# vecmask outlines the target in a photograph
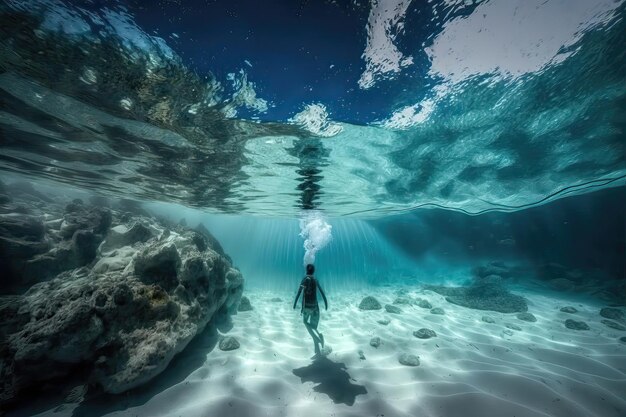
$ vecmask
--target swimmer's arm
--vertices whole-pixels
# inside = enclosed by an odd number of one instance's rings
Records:
[[[300,286],[297,293],[296,297],[294,301],[293,308],[294,309],[296,308],[297,302],[299,298],[303,288],[303,285],[300,285]]]
[[[321,286],[318,281],[318,288],[323,298],[325,305],[326,310],[328,310],[328,304],[326,296]]]

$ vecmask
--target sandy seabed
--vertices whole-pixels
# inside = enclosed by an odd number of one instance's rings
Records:
[[[292,310],[293,295],[246,290],[254,309],[234,316],[232,329],[226,333],[240,341],[240,349],[222,352],[216,345],[219,335],[208,331],[194,340],[160,377],[146,386],[125,395],[87,399],[79,404],[64,404],[44,411],[22,410],[30,415],[53,416],[179,416],[190,417],[333,416],[337,417],[358,416],[430,416],[455,417],[515,416],[626,417],[626,344],[619,340],[626,332],[612,329],[601,323],[600,306],[540,294],[524,293],[537,320],[533,323],[519,320],[516,315],[474,310],[447,303],[441,295],[408,287],[406,297],[427,299],[434,307],[444,308],[445,315],[438,315],[415,305],[396,305],[403,311],[398,315],[383,310],[361,311],[357,305],[365,295],[374,295],[383,305],[396,299],[396,288],[388,287],[329,295],[330,309],[321,313],[320,329],[333,352],[313,361],[313,343],[301,321],[299,310]],[[591,330],[581,331],[567,329],[564,324],[565,319],[584,320]],[[398,358],[403,353],[419,356],[420,366],[411,367],[400,364]],[[416,338],[412,332],[421,328],[433,329],[438,336],[425,340]],[[569,305],[579,310],[573,314],[561,312],[560,308]],[[381,343],[377,349],[369,344],[372,337],[380,337]],[[490,316],[495,323],[484,323],[482,316]],[[518,325],[521,330],[509,329],[506,324]],[[389,318],[388,326],[377,322]]]

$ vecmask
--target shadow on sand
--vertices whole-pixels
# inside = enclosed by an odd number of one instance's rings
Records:
[[[292,373],[301,378],[301,382],[312,382],[318,384],[314,387],[314,391],[328,395],[336,404],[341,403],[351,406],[354,404],[356,396],[367,394],[367,390],[364,386],[351,383],[350,381],[355,381],[348,373],[344,363],[337,363],[330,360],[326,357],[318,357],[311,364],[305,367],[294,369]]]

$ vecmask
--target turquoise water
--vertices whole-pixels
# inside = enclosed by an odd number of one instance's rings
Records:
[[[114,1],[4,0],[0,4],[0,277],[0,406],[10,415],[219,415],[554,416],[625,416],[626,310],[626,3],[621,0],[432,1],[390,0],[295,2]],[[319,352],[291,305],[307,263],[312,263],[331,304],[320,316],[329,349]],[[378,308],[364,308],[368,296],[379,300]]]

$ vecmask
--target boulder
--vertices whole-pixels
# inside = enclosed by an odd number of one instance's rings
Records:
[[[0,297],[0,338],[3,342],[0,351],[0,406],[22,396],[29,397],[31,389],[73,374],[79,368],[89,383],[100,386],[105,392],[116,394],[144,384],[163,371],[174,357],[215,317],[234,313],[243,292],[243,276],[227,259],[208,246],[201,252],[194,241],[195,231],[181,230],[161,240],[152,237],[163,236],[166,228],[151,220],[145,225],[151,232],[149,238],[143,226],[133,229],[133,224],[140,224],[138,219],[132,219],[126,233],[136,236],[117,244],[133,241],[137,244],[113,250],[105,256],[96,250],[109,227],[111,216],[106,211],[85,207],[79,200],[66,205],[64,220],[57,238],[51,238],[52,249],[25,262],[26,269],[63,270],[51,279],[34,285],[22,295]],[[42,238],[41,223],[23,220],[30,226],[21,228],[10,222],[5,230],[22,230],[22,236],[38,239]],[[121,267],[109,268],[106,259],[118,259]]]
[[[381,341],[380,337],[372,337],[369,343],[371,347],[377,348],[380,346],[381,342]]]
[[[495,276],[503,278],[509,278],[512,274],[511,269],[504,264],[500,262],[492,262],[488,264],[474,268],[474,273],[476,277],[481,277]]]
[[[205,245],[209,247],[222,256],[228,259],[228,261],[232,263],[232,261],[228,255],[224,251],[220,243],[209,231],[201,222],[194,230],[195,230],[201,238],[195,237],[196,244]]]
[[[437,307],[430,310],[431,315],[432,314],[439,315],[444,315],[445,313],[445,311],[441,308]]]
[[[622,310],[615,308],[605,307],[600,310],[600,315],[605,318],[613,320],[622,321],[624,320],[624,314]]]
[[[437,335],[433,330],[425,328],[422,328],[418,330],[413,332],[413,335],[418,338],[423,339],[427,339],[438,336]]]
[[[276,297],[275,297],[270,300],[270,301],[275,303],[279,303],[283,302],[282,298]]]
[[[604,318],[601,322],[606,325],[606,326],[616,330],[622,331],[626,330],[626,327],[625,327],[622,325],[613,321],[605,319]]]
[[[523,321],[530,322],[536,322],[537,320],[535,316],[531,313],[527,312],[522,312],[524,313],[518,313],[516,316],[518,319]]]
[[[397,297],[393,302],[393,304],[398,305],[410,305],[412,302],[410,298],[404,297]]]
[[[477,277],[474,279],[474,283],[478,285],[502,285],[503,283],[503,279],[500,275],[490,274],[492,275],[482,276]]]
[[[366,296],[368,297],[363,298],[359,305],[359,309],[364,310],[379,310],[383,308],[377,299],[371,296]]]
[[[432,307],[431,303],[426,300],[422,299],[419,299],[416,301],[416,305],[421,308],[427,309],[431,309]]]
[[[455,304],[473,309],[497,311],[503,313],[508,313],[525,312],[528,308],[524,297],[510,293],[503,285],[489,284],[475,284],[463,287],[427,286],[425,288],[446,296],[446,301]]]
[[[0,292],[11,292],[20,287],[32,284],[38,277],[25,273],[26,263],[35,256],[47,252],[50,248],[50,243],[45,237],[45,228],[41,220],[32,216],[20,214],[0,215],[0,258],[2,262],[2,272],[0,280]]]
[[[575,308],[571,306],[566,306],[564,307],[563,307],[559,310],[562,312],[573,314],[578,312],[579,311]]]
[[[399,308],[395,306],[389,304],[385,304],[385,309],[388,313],[397,314],[401,314],[402,312],[403,311]]]
[[[488,316],[482,316],[481,320],[484,322],[492,324],[496,322],[495,321],[492,317]]]
[[[519,331],[523,330],[522,329],[522,328],[514,324],[510,323],[506,323],[505,326],[509,329]]]
[[[105,208],[91,207],[85,206],[81,204],[71,203],[66,208],[66,212],[63,218],[63,222],[59,231],[60,235],[63,239],[71,239],[75,232],[79,230],[87,230],[103,238],[112,222],[112,216],[111,211]]]
[[[240,302],[238,306],[238,311],[240,312],[244,312],[253,310],[253,308],[248,297],[244,296],[242,296]]]
[[[382,325],[386,325],[385,326],[389,324],[390,322],[390,320],[385,318],[385,319],[376,320],[378,321],[376,322]]]
[[[418,357],[414,355],[406,353],[402,353],[399,357],[398,362],[403,365],[412,367],[419,366],[420,362]]]
[[[65,213],[57,233],[56,226],[47,230],[48,234],[44,237],[50,250],[40,252],[23,261],[22,267],[20,271],[20,279],[25,283],[30,284],[47,280],[62,272],[85,266],[92,263],[96,259],[98,247],[104,238],[112,221],[112,215],[109,210],[85,206],[81,200],[76,199],[65,207]]]
[[[588,325],[583,321],[576,321],[571,319],[567,319],[565,322],[565,326],[569,329],[576,330],[588,330],[590,329]]]
[[[237,349],[240,347],[240,344],[236,338],[231,336],[227,336],[227,337],[222,338],[219,343],[219,349],[223,351],[229,351]]]
[[[144,243],[155,236],[156,234],[155,230],[140,221],[136,221],[129,225],[120,224],[110,229],[105,239],[102,243],[99,249],[104,252],[110,251],[119,248],[126,246],[131,246],[137,243]],[[206,248],[202,250],[203,252]]]

